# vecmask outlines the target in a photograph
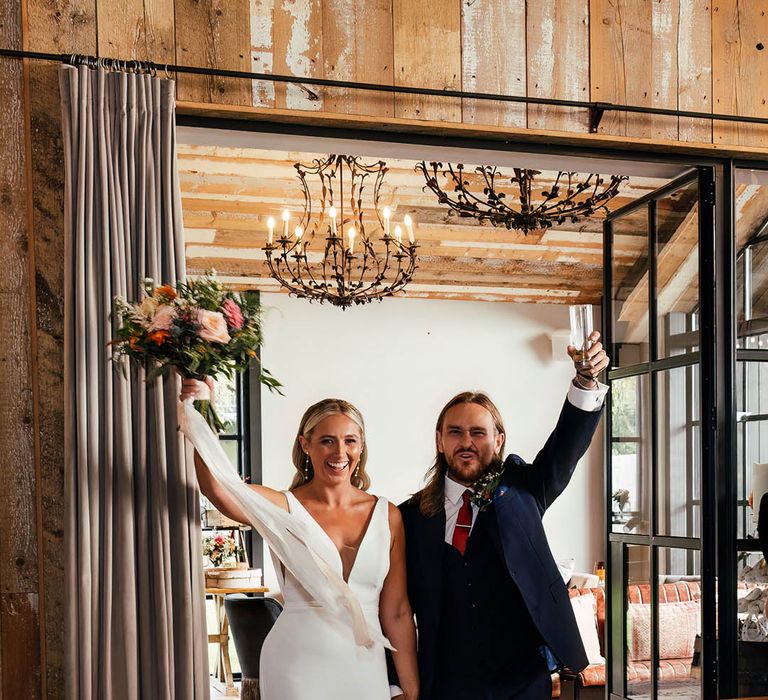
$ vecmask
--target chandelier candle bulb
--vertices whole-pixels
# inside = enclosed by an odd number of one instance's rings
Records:
[[[415,241],[413,226],[413,221],[410,215],[406,214],[404,218],[404,223],[406,227],[408,234],[409,241],[412,245]]]
[[[384,232],[386,237],[389,237],[390,233],[390,228],[391,210],[388,206],[383,209],[384,227]]]
[[[294,231],[297,243],[301,243],[301,238],[303,234],[303,230],[301,226],[296,226]]]
[[[283,230],[283,237],[286,241],[289,237],[288,228],[288,223],[290,218],[290,214],[288,210],[284,210],[282,213],[282,219],[284,223]]]
[[[349,247],[348,249],[349,255],[353,255],[354,251],[354,244],[356,233],[355,227],[351,226],[348,231],[349,241]]]
[[[273,217],[269,217],[267,222],[268,228],[268,245],[272,246],[273,242],[273,237],[275,225],[275,220]]]
[[[335,237],[337,233],[337,223],[336,225],[337,212],[335,207],[331,206],[329,210],[329,214],[331,218],[332,223],[331,230],[331,234]]]
[[[396,225],[394,229],[394,232],[395,238],[398,244],[402,244],[402,228],[400,225]]]

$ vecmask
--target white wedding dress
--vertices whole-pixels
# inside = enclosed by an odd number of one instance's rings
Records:
[[[351,628],[312,598],[297,579],[275,561],[286,606],[265,641],[260,658],[260,687],[262,700],[386,700],[390,697],[383,645],[375,644],[368,648],[356,643]],[[389,569],[390,536],[387,499],[379,497],[349,574],[348,584],[358,598],[368,625],[379,627],[378,605],[383,583]],[[337,548],[325,532],[291,492],[286,492],[291,514],[306,523],[311,533],[310,547],[342,575],[342,562]]]
[[[265,641],[260,660],[261,700],[388,700],[389,694],[384,648],[392,648],[382,631],[378,616],[378,605],[383,583],[389,569],[390,532],[387,500],[379,497],[360,545],[348,581],[344,581],[341,557],[331,539],[290,492],[286,492],[290,512],[284,511],[242,482],[215,435],[188,398],[179,407],[179,425],[219,483],[247,515],[249,520],[271,549],[281,580],[285,608]]]

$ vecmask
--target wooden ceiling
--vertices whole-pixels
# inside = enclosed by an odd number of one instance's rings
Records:
[[[412,282],[406,287],[405,296],[451,299],[540,303],[599,303],[603,291],[603,215],[526,234],[452,216],[430,190],[425,191],[423,176],[414,170],[415,161],[387,159],[388,171],[382,191],[381,203],[391,205],[395,222],[407,213],[414,217],[419,248],[418,266]],[[200,274],[215,268],[220,279],[239,289],[279,291],[279,284],[269,276],[263,252],[269,216],[277,220],[285,207],[297,218],[303,210],[303,198],[293,163],[307,163],[323,154],[182,144],[177,148],[186,241],[187,273]],[[647,243],[647,229],[644,217],[631,217],[616,228],[614,278],[628,284],[642,287]],[[695,200],[684,193],[670,199],[665,227],[677,253],[669,256],[670,269],[690,256],[691,209]],[[614,210],[667,183],[664,179],[634,177],[621,185],[618,196],[609,204]],[[768,208],[764,188],[751,187],[755,191],[740,198],[740,211],[746,207],[756,221],[763,221]],[[544,172],[537,178],[544,187],[557,175],[553,172]],[[632,299],[638,300],[644,292],[636,291]]]

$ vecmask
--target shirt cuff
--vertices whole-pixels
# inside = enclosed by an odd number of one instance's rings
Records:
[[[568,401],[575,407],[581,410],[589,412],[597,411],[601,409],[603,405],[605,397],[609,388],[607,385],[597,382],[597,389],[591,390],[584,389],[577,387],[571,381],[567,396]]]
[[[390,693],[390,697],[392,698],[403,694],[403,693],[402,689],[398,686],[394,685],[390,685],[389,687]]]

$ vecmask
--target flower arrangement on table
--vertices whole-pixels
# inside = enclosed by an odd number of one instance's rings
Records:
[[[130,303],[122,297],[114,298],[114,316],[119,322],[113,342],[113,361],[119,363],[124,356],[146,367],[148,382],[175,369],[185,377],[201,380],[222,375],[230,379],[235,372],[243,372],[252,360],[258,361],[257,351],[262,342],[261,321],[261,307],[257,301],[227,289],[217,281],[213,274],[173,286],[166,284],[158,286],[150,278],[144,279],[144,297],[140,302]],[[194,405],[216,433],[223,429],[223,424],[208,400],[197,400]],[[280,392],[281,384],[262,366],[259,380],[272,391]]]
[[[225,536],[218,533],[204,538],[202,550],[205,557],[206,555],[214,567],[221,567],[224,562],[229,559],[234,557],[237,562],[243,555],[243,551],[232,536]]]
[[[612,500],[618,505],[619,511],[623,514],[624,509],[629,501],[630,497],[630,492],[626,489],[617,489],[612,495]]]

